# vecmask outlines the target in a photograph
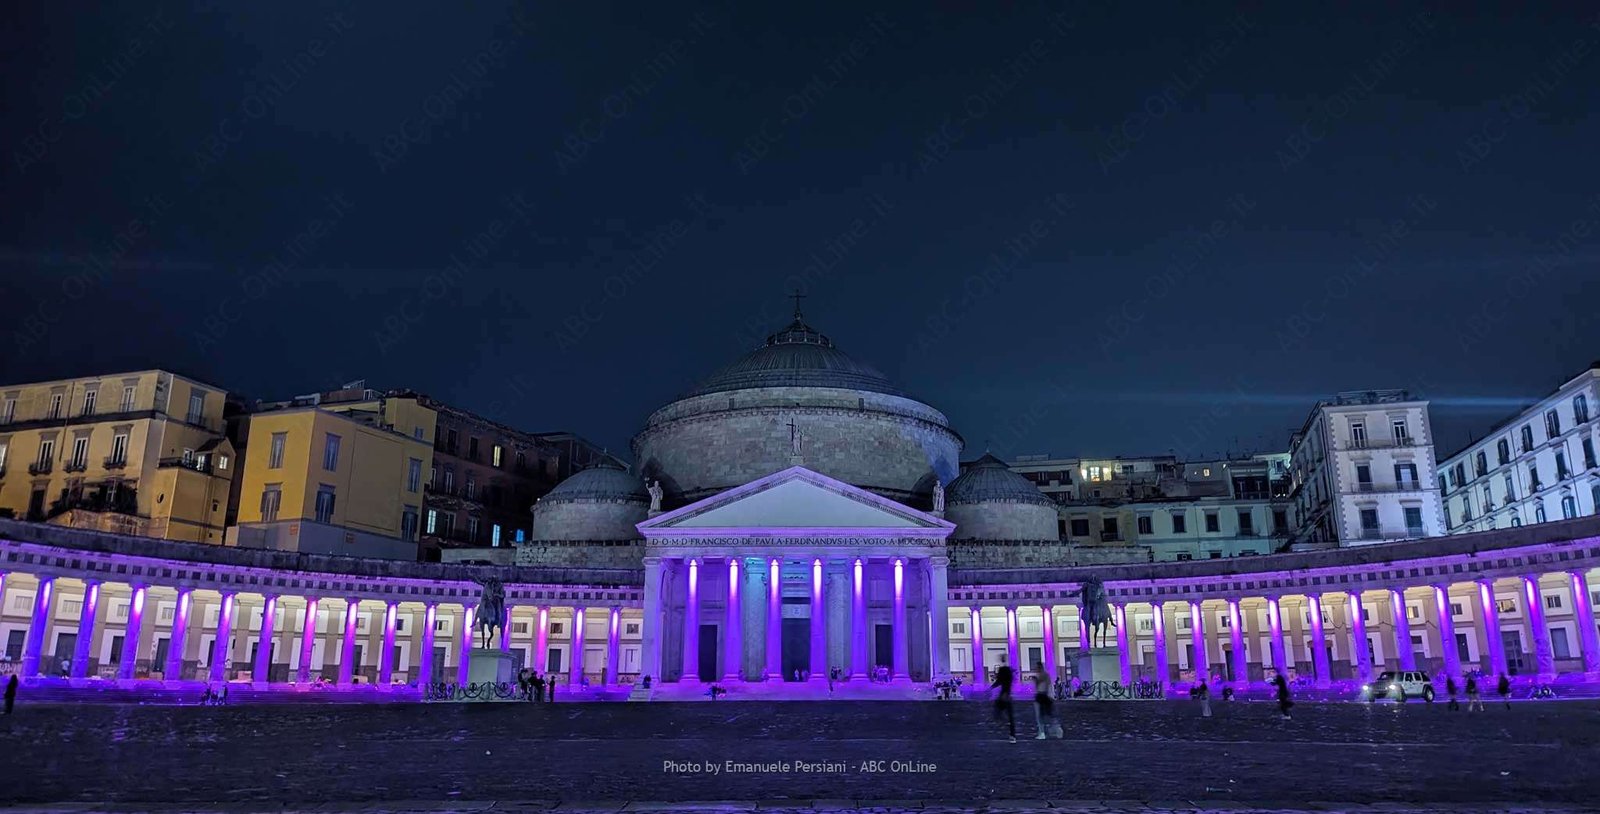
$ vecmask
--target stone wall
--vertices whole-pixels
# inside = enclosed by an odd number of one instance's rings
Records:
[[[642,539],[629,540],[533,540],[516,547],[515,564],[519,566],[540,567],[556,567],[642,569],[645,547]]]
[[[640,500],[556,499],[540,500],[534,505],[531,534],[533,541],[588,540],[633,540],[640,536],[636,526],[647,518],[648,503]]]
[[[802,439],[801,465],[829,476],[902,501],[919,494],[924,507],[936,470],[947,482],[957,474],[962,442],[939,411],[913,400],[887,394],[816,388],[765,388],[693,397],[668,405],[651,416],[646,429],[633,440],[639,470],[646,479],[659,478],[671,499],[669,508],[747,483],[792,465],[789,421],[796,422]]]
[[[969,504],[952,504],[947,507],[945,518],[958,526],[952,534],[951,540],[973,539],[992,540],[1027,540],[1053,542],[1059,540],[1058,511],[1055,506],[1018,502],[986,502]]]

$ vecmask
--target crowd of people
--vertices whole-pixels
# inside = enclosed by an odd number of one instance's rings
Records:
[[[517,682],[520,698],[525,701],[532,702],[555,702],[557,679],[556,674],[541,675],[535,671],[528,668],[524,668],[518,671]]]

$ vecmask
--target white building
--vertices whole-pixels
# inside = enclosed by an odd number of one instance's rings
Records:
[[[1433,436],[1425,400],[1414,398],[1405,390],[1349,391],[1317,404],[1300,430],[1291,437],[1291,485],[1296,544],[1305,547],[1336,547],[1439,535],[1445,532],[1440,495],[1434,479],[1435,463]]]
[[[1531,407],[1497,426],[1484,438],[1453,455],[1441,464],[1438,477],[1446,508],[1446,525],[1449,533],[1463,533],[1537,523],[1595,513],[1600,506],[1600,469],[1597,465],[1596,445],[1600,443],[1600,423],[1593,420],[1600,395],[1600,363],[1595,364]]]

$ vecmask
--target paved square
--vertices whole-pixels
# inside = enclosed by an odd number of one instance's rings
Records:
[[[1031,708],[1019,704],[1019,743],[1010,745],[982,703],[486,704],[184,707],[24,706],[0,722],[0,744],[6,766],[0,801],[15,804],[190,802],[241,810],[330,803],[347,806],[402,801],[468,805],[468,801],[785,801],[813,809],[812,800],[905,801],[970,810],[983,801],[1111,800],[1178,801],[1164,807],[1182,811],[1191,801],[1304,809],[1316,801],[1412,803],[1447,810],[1464,804],[1519,803],[1584,806],[1595,797],[1594,767],[1600,763],[1600,702],[1524,702],[1480,713],[1448,712],[1443,705],[1300,704],[1287,722],[1267,703],[1216,704],[1216,717],[1203,720],[1190,702],[1064,704],[1065,740],[1034,741]]]

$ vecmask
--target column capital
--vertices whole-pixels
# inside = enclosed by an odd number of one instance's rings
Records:
[[[933,567],[948,567],[950,559],[947,555],[937,555],[926,558],[927,562]]]

